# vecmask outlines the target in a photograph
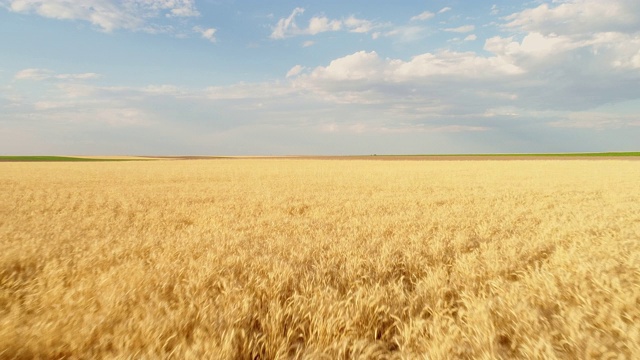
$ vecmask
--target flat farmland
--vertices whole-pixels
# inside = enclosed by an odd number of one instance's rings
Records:
[[[0,358],[137,358],[304,359],[599,358],[640,359],[640,162],[620,160],[398,161],[303,159],[220,159],[207,160],[47,163],[0,163]]]

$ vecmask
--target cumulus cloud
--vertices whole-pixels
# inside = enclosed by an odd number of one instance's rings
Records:
[[[353,54],[331,61],[328,66],[318,66],[307,75],[307,80],[320,82],[333,81],[363,81],[368,84],[375,82],[400,83],[420,83],[430,77],[439,76],[450,76],[450,78],[473,78],[477,79],[521,74],[523,70],[498,57],[484,57],[471,52],[463,52],[441,51],[437,53],[427,53],[415,56],[409,61],[398,59],[383,59],[374,51],[370,52],[360,51]]]
[[[300,28],[295,21],[298,16],[304,13],[305,9],[299,7],[294,9],[290,15],[285,18],[281,18],[273,28],[270,38],[275,39],[282,39],[295,36],[304,35],[316,35],[320,33],[340,31],[343,30],[354,33],[368,33],[378,26],[369,20],[357,18],[353,16],[341,20],[337,19],[331,19],[325,16],[313,16],[309,21],[308,25],[304,28]]]
[[[148,19],[161,16],[170,17],[191,17],[199,15],[194,0],[127,0],[123,1],[107,0],[86,0],[80,1],[58,0],[0,0],[0,3],[11,11],[21,13],[33,13],[44,17],[65,20],[79,20],[89,22],[107,33],[118,29],[139,30],[150,32],[158,32],[159,28],[149,23]]]
[[[555,6],[545,3],[533,8],[524,10],[505,17],[507,21],[504,28],[516,29],[531,32],[537,32],[547,35],[554,33],[569,34],[615,31],[619,32],[640,31],[640,2],[633,0],[615,0],[611,1],[589,0],[574,0],[561,3]]]
[[[384,77],[384,73],[386,69],[386,62],[378,56],[375,51],[370,52],[360,51],[353,54],[333,60],[328,66],[324,67],[321,66],[314,69],[310,76],[313,79],[317,79],[324,80],[324,79],[341,81],[344,80],[372,80]]]
[[[585,110],[606,104],[635,99],[640,80],[640,33],[627,24],[626,31],[613,31],[621,26],[613,21],[601,19],[596,1],[578,0],[554,5],[545,5],[515,13],[505,18],[504,29],[516,31],[506,36],[496,36],[486,40],[484,46],[485,54],[444,50],[416,55],[409,60],[382,58],[377,53],[361,51],[333,60],[327,65],[308,70],[297,76],[294,81],[300,87],[312,90],[329,101],[365,104],[405,102],[415,98],[417,103],[428,103],[435,99],[467,113],[488,114],[490,109],[504,108],[570,111]],[[620,0],[609,3],[613,12],[629,12],[636,17],[635,6],[631,1]],[[557,17],[562,24],[557,25],[556,32],[543,31],[539,28],[547,15]],[[475,30],[471,25],[445,30],[463,33]],[[581,22],[599,24],[593,26],[603,31],[592,31],[588,26],[583,29],[578,26]],[[469,33],[463,40],[476,41],[478,36]],[[586,6],[585,13],[576,13],[578,4]],[[399,30],[395,29],[384,34],[390,36],[399,34]],[[571,26],[565,26],[575,18],[577,22]],[[513,111],[515,115],[525,111]]]
[[[342,22],[335,20],[331,20],[326,17],[322,16],[323,17],[312,17],[309,22],[308,28],[306,29],[305,33],[312,35],[315,35],[319,33],[330,31],[336,31],[340,30],[342,26]]]
[[[421,122],[449,118],[453,121],[460,121],[452,118],[455,112],[461,116],[479,115],[486,111],[486,104],[495,103],[511,103],[517,96],[510,93],[498,80],[519,75],[520,70],[495,57],[485,58],[469,53],[444,52],[423,54],[408,60],[384,58],[375,52],[360,51],[334,60],[327,65],[309,69],[300,69],[296,77],[292,77],[293,88],[309,97],[328,103],[356,106],[374,106],[389,119],[395,118]],[[475,126],[472,124],[449,124],[445,122],[437,126],[458,125]],[[499,85],[485,86],[493,82]],[[388,124],[384,126],[397,127]]]
[[[196,32],[200,34],[202,38],[206,39],[214,44],[217,40],[215,35],[217,31],[215,28],[204,28],[197,26],[192,29]]]
[[[547,35],[536,32],[530,32],[521,41],[517,41],[512,37],[505,38],[501,37],[494,37],[487,40],[485,44],[485,49],[498,54],[515,62],[519,62],[533,68],[535,65],[548,67],[555,66],[556,70],[570,70],[575,71],[582,68],[591,68],[590,73],[594,75],[599,72],[604,73],[609,72],[616,68],[634,69],[639,68],[638,57],[640,50],[640,36],[636,34],[629,34],[609,32],[574,35],[551,34]],[[577,56],[581,56],[581,62],[577,64],[570,60]]]

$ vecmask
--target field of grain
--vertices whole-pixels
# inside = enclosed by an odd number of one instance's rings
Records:
[[[347,161],[270,159],[236,159],[127,162],[55,163],[0,163],[0,358],[114,358],[327,359],[376,358],[439,359],[462,358],[640,358],[640,162],[619,160],[567,161]]]

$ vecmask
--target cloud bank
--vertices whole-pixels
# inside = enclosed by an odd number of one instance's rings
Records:
[[[118,29],[135,30],[150,32],[159,32],[163,29],[149,20],[161,17],[173,17],[182,18],[200,16],[195,4],[195,0],[125,0],[121,1],[103,0],[84,0],[80,1],[58,0],[0,0],[0,4],[12,12],[28,14],[32,13],[48,18],[63,20],[77,20],[89,22],[104,32],[111,32]]]

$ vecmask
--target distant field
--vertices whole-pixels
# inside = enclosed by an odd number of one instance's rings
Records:
[[[320,156],[309,155],[297,156],[0,156],[0,162],[63,162],[114,161],[151,160],[201,160],[224,159],[295,159],[358,160],[362,159],[375,160],[498,160],[511,160],[526,159],[533,160],[550,158],[565,159],[573,159],[606,158],[615,159],[619,158],[632,159],[640,159],[640,152],[606,152],[604,153],[568,153],[546,154],[448,154],[438,155],[434,154],[394,155],[372,155]]]
[[[302,159],[238,159],[124,162],[0,162],[0,359],[116,358],[325,359],[446,359],[505,358],[537,359],[640,358],[640,162],[620,160],[434,161],[333,161]]]
[[[135,160],[132,158],[116,158],[84,157],[55,156],[0,156],[0,162],[84,162],[107,161],[116,161]]]
[[[456,159],[459,160],[514,160],[526,159],[527,160],[550,159],[591,159],[595,158],[600,159],[615,159],[619,158],[632,159],[640,159],[640,152],[604,152],[602,153],[534,153],[492,154],[445,154],[439,155],[435,154],[397,155],[370,155],[369,157],[375,158],[380,157],[385,157],[390,159],[397,158],[411,159],[412,158],[428,160]]]

